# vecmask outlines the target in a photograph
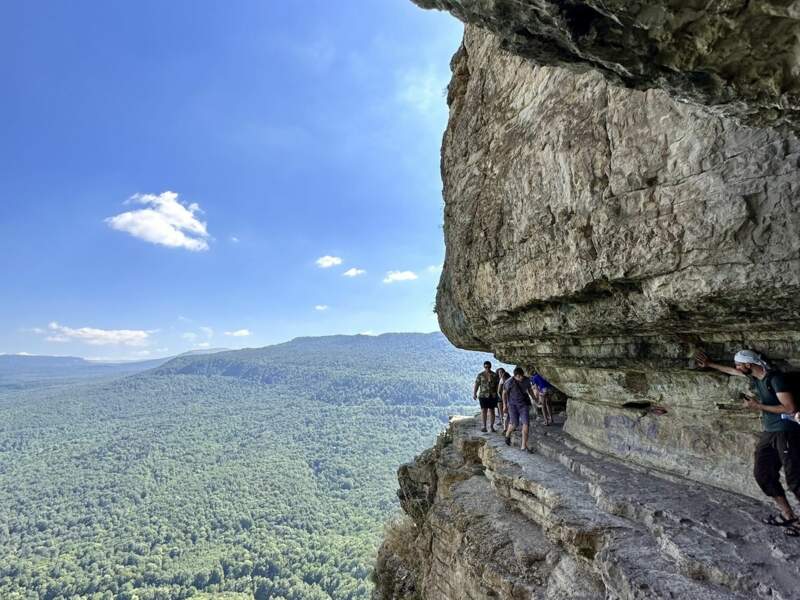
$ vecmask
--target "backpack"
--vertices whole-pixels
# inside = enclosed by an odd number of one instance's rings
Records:
[[[767,372],[766,381],[766,387],[769,392],[774,394],[775,392],[772,383],[772,378],[774,375],[779,373],[783,375],[784,379],[795,402],[795,407],[796,411],[800,411],[800,371],[787,371],[771,370]]]

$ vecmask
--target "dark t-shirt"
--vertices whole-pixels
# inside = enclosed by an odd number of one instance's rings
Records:
[[[508,392],[508,399],[509,403],[517,405],[528,405],[530,402],[526,392],[530,389],[531,385],[530,379],[526,377],[521,381],[517,382],[514,377],[510,377],[503,385],[505,390]]]
[[[779,372],[770,372],[764,379],[760,380],[754,377],[749,377],[750,381],[750,389],[757,394],[762,404],[770,406],[776,406],[781,404],[776,393],[792,391],[783,374]],[[789,431],[796,431],[800,430],[800,426],[791,421],[782,419],[780,414],[776,414],[768,412],[762,411],[762,422],[764,431],[770,432]]]

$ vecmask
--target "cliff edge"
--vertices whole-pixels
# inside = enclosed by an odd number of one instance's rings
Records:
[[[501,361],[537,369],[569,396],[563,430],[533,437],[534,456],[508,457],[506,450],[454,423],[449,444],[441,444],[400,472],[402,505],[415,522],[394,532],[417,554],[403,555],[385,544],[378,570],[377,598],[475,598],[796,598],[798,546],[786,546],[758,524],[756,513],[767,509],[752,477],[752,457],[759,425],[758,415],[740,407],[744,381],[695,368],[692,357],[701,348],[716,362],[729,362],[739,348],[754,348],[785,368],[800,367],[800,157],[798,97],[800,86],[800,9],[791,1],[665,2],[510,0],[413,0],[422,7],[448,10],[467,24],[463,42],[451,61],[452,79],[448,87],[449,120],[441,151],[446,257],[436,300],[441,329],[457,347],[493,352]],[[510,519],[534,542],[521,545],[496,523]],[[685,511],[679,506],[685,496],[695,499]]]
[[[559,600],[652,599],[701,600],[786,600],[800,598],[798,544],[775,528],[765,528],[760,521],[764,508],[758,501],[684,480],[660,477],[592,452],[555,428],[533,427],[529,453],[505,446],[500,435],[479,433],[473,418],[455,418],[437,445],[399,471],[401,505],[410,518],[396,525],[381,550],[375,573],[375,598],[383,600],[526,599]]]

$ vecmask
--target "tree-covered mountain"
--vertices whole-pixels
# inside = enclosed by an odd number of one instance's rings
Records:
[[[161,366],[174,357],[135,361],[113,362],[109,361],[89,360],[80,357],[13,354],[0,354],[0,389],[7,388],[19,389],[23,387],[69,382],[82,379],[119,377],[138,373]],[[203,349],[188,352],[179,356],[192,356],[224,351],[226,349]]]
[[[225,592],[236,598],[305,600],[369,598],[368,577],[384,521],[396,508],[395,468],[429,445],[450,414],[473,410],[470,398],[472,381],[486,355],[455,350],[440,334],[395,334],[379,336],[340,336],[298,339],[272,347],[176,358],[153,370],[124,378],[0,391],[0,599],[114,598],[147,600],[197,597],[206,599]]]

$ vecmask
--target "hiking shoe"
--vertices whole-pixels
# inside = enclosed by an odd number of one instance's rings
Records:
[[[511,446],[511,440],[509,436],[505,436],[505,441],[506,445]]]
[[[487,429],[484,427],[482,427],[481,430],[481,432],[485,432],[483,433],[487,432]]]

